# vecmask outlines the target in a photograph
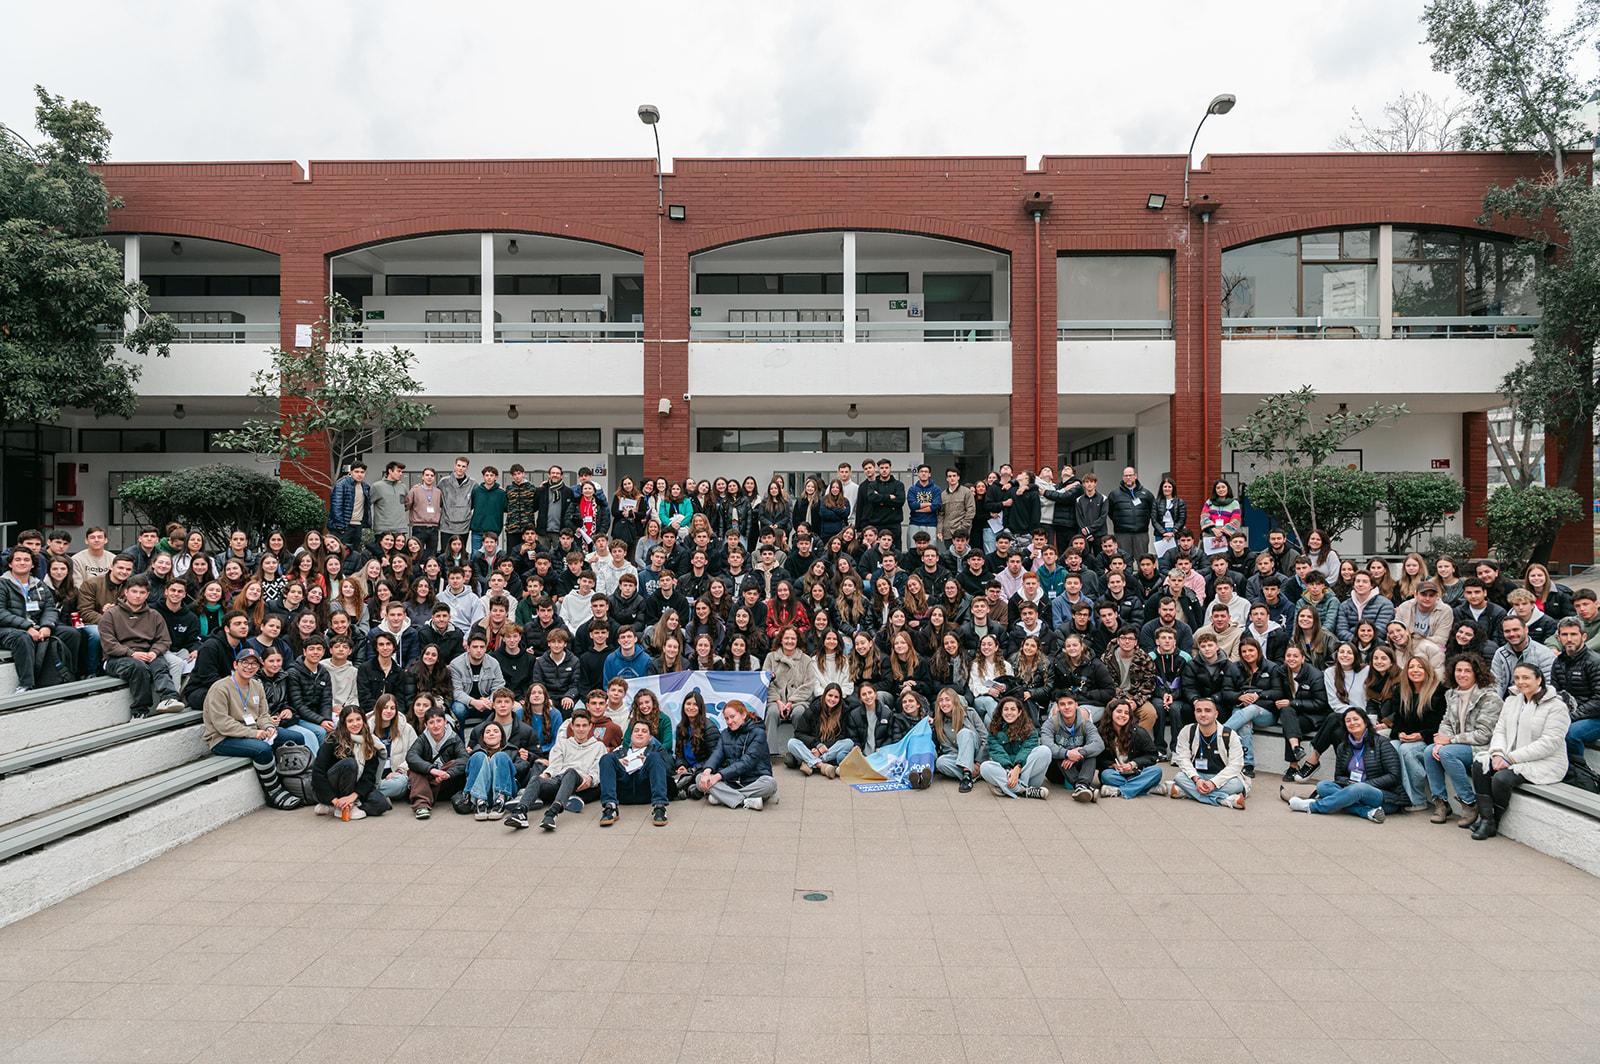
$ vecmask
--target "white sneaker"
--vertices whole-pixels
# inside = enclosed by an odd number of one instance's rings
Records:
[[[722,803],[713,792],[708,791],[704,793],[708,805],[716,806],[722,804]]]
[[[162,713],[178,712],[188,709],[186,703],[179,699],[174,698],[163,701],[155,707],[155,712]]]
[[[368,815],[359,805],[351,807],[349,818],[352,821],[366,818]]]
[[[753,811],[761,811],[763,807],[763,799],[759,797],[749,797],[742,802],[743,808]]]
[[[320,803],[315,806],[314,811],[315,815],[320,816],[327,816],[334,813],[334,806]]]
[[[1114,798],[1121,796],[1121,791],[1116,787],[1109,785],[1102,785],[1099,790],[1099,794],[1101,798]]]
[[[1312,799],[1301,797],[1292,797],[1288,799],[1288,805],[1292,811],[1311,812]]]

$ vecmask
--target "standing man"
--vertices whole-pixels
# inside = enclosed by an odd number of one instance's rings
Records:
[[[962,485],[959,471],[953,467],[945,469],[946,485],[942,493],[942,507],[939,512],[936,525],[937,545],[941,552],[946,551],[956,535],[968,536],[975,516],[975,498],[970,488]]]
[[[888,534],[893,549],[898,550],[901,544],[901,529],[904,519],[906,493],[904,484],[892,475],[892,465],[889,459],[881,458],[876,462],[877,478],[861,487],[859,494],[861,514],[861,523],[879,529],[880,535]]]
[[[551,465],[547,472],[547,482],[538,488],[535,496],[536,526],[541,542],[553,549],[562,528],[567,506],[574,501],[575,495],[565,482],[563,469],[558,465]]]
[[[459,457],[454,460],[453,476],[445,478],[440,486],[442,496],[439,527],[441,548],[452,535],[469,535],[472,516],[472,493],[475,487],[468,478],[469,463],[465,457]]]
[[[1123,469],[1121,482],[1108,499],[1108,514],[1112,531],[1120,551],[1132,559],[1147,553],[1150,525],[1155,503],[1153,494],[1139,482],[1135,468],[1130,466]]]
[[[405,495],[405,505],[412,535],[420,541],[425,552],[429,554],[436,553],[439,547],[439,532],[442,507],[442,489],[436,485],[436,474],[434,468],[428,467],[423,470],[421,483],[413,486]]]
[[[837,478],[841,484],[842,490],[849,504],[849,516],[846,524],[855,525],[857,516],[857,501],[860,485],[852,480],[852,468],[849,462],[840,462],[837,467]]]
[[[940,487],[931,482],[931,468],[925,462],[917,467],[916,480],[906,494],[913,534],[920,529],[936,536],[944,504]]]
[[[165,621],[159,613],[147,606],[150,582],[145,575],[128,576],[120,601],[107,606],[99,621],[100,642],[107,672],[129,685],[132,717],[146,717],[153,708],[158,712],[173,712],[186,708],[175,687],[163,656],[171,646]]]
[[[385,467],[383,479],[370,487],[371,517],[370,523],[376,538],[390,532],[403,537],[410,535],[410,523],[408,519],[407,492],[402,483],[405,465],[397,461],[389,461]]]
[[[327,529],[353,550],[361,546],[363,529],[367,526],[370,510],[370,487],[365,484],[366,464],[359,459],[352,463],[349,474],[338,481],[331,492]]]
[[[505,487],[506,501],[506,542],[513,548],[522,542],[524,531],[536,529],[537,505],[537,487],[528,482],[525,468],[520,462],[509,467],[512,483]]]
[[[506,492],[497,485],[499,470],[493,466],[485,466],[481,471],[482,483],[473,487],[470,494],[471,517],[470,521],[471,537],[470,550],[475,553],[481,549],[485,533],[493,532],[498,537],[503,527],[507,504]]]

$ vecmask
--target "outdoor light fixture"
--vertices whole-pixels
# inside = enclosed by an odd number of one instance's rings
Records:
[[[658,406],[658,413],[662,416],[667,416],[671,413],[672,405],[670,399],[666,397],[662,397],[659,401]]]
[[[517,241],[514,239],[509,240],[506,248],[507,254],[515,256],[519,253],[519,247]]]
[[[1165,194],[1155,193],[1150,193],[1147,198],[1146,208],[1152,210],[1160,210],[1164,208],[1166,198]]]
[[[508,419],[515,420],[520,416],[516,405],[511,403],[508,407],[506,415]]]
[[[659,108],[650,104],[641,104],[637,110],[638,118],[645,124],[651,127],[654,135],[656,151],[658,186],[658,214],[662,209],[664,202],[664,189],[662,181],[662,167],[659,134],[657,127],[661,117]]]
[[[856,419],[859,415],[857,404],[851,403],[849,406],[847,413],[847,417],[851,419]]]
[[[1186,208],[1190,205],[1189,193],[1189,179],[1193,148],[1205,120],[1213,114],[1224,115],[1230,112],[1237,102],[1235,94],[1218,94],[1211,100],[1206,111],[1197,127],[1186,155],[1185,176],[1183,204]]]
[[[177,403],[173,413],[173,418],[180,420],[184,419],[186,416],[186,412],[183,403]]]
[[[182,255],[183,251],[181,241],[173,240],[170,250],[173,255],[178,256]]]
[[[686,209],[684,205],[672,205],[667,208],[667,215],[670,220],[679,221],[685,220],[686,214]]]

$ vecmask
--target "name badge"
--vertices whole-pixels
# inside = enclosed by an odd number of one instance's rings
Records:
[[[1209,759],[1203,755],[1195,759],[1193,763],[1194,767],[1197,771],[1209,771]]]
[[[256,724],[256,720],[253,714],[246,712],[243,716],[243,722],[248,725],[254,726]]]

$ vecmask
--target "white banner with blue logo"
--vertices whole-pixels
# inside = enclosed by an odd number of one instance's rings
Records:
[[[764,717],[771,672],[699,671],[683,671],[628,680],[627,702],[631,705],[632,699],[639,690],[648,690],[655,694],[676,729],[683,700],[691,691],[698,691],[705,700],[708,714],[722,727],[722,706],[733,698],[742,701],[759,719]]]
[[[840,768],[840,777],[860,781],[851,783],[855,790],[864,793],[909,789],[908,777],[913,768],[933,769],[936,753],[932,738],[930,719],[924,717],[900,740],[863,757],[859,751],[852,751]]]

